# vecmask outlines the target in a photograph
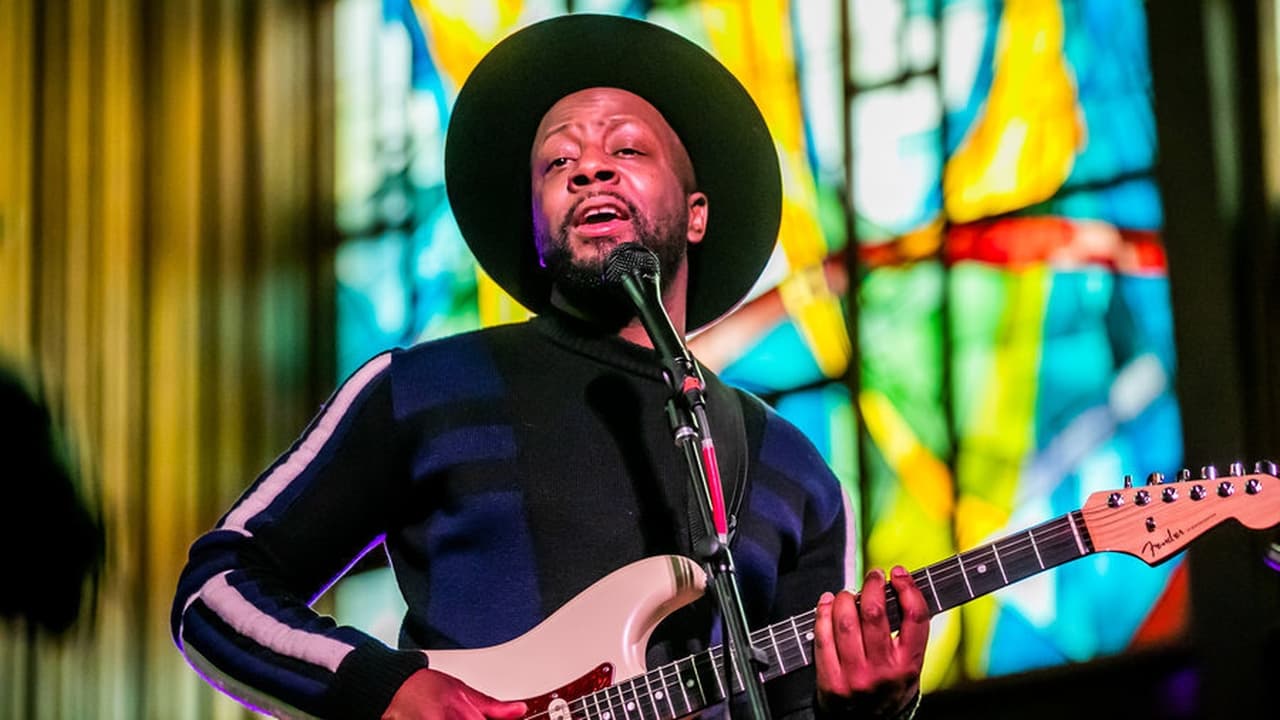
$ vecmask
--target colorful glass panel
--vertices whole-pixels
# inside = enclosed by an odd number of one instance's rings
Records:
[[[779,248],[742,308],[691,340],[695,352],[725,379],[760,395],[810,436],[850,492],[866,564],[921,566],[1080,504],[1088,492],[1116,485],[1125,472],[1173,471],[1182,459],[1172,378],[1175,364],[1158,191],[1152,176],[1155,148],[1142,0],[819,0],[517,1],[341,0],[337,5],[336,219],[345,239],[337,252],[339,371],[345,375],[378,350],[528,316],[477,269],[449,213],[442,182],[443,137],[453,98],[470,69],[496,41],[525,24],[571,10],[644,17],[686,35],[725,62],[757,100],[774,135],[783,171],[785,198]],[[1169,637],[1185,620],[1185,573],[1176,561],[1153,571],[1125,557],[1100,556],[1059,569],[935,618],[925,687],[1090,658]]]

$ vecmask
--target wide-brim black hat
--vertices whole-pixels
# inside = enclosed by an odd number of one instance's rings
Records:
[[[487,274],[526,308],[539,313],[548,305],[551,285],[534,249],[529,161],[535,132],[544,114],[562,97],[585,88],[612,87],[630,91],[652,103],[679,137],[692,160],[699,190],[709,198],[708,228],[702,242],[689,247],[688,330],[704,327],[731,310],[752,289],[775,246],[781,211],[781,178],[776,150],[761,113],[745,88],[721,63],[693,42],[654,24],[616,16],[573,13],[533,24],[505,38],[482,59],[462,86],[452,112],[445,148],[445,176],[449,201],[465,241]]]

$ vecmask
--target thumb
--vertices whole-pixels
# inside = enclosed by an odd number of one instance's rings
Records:
[[[500,701],[473,688],[469,688],[472,695],[471,701],[474,708],[491,720],[517,720],[525,715],[527,711],[527,704],[521,701]]]

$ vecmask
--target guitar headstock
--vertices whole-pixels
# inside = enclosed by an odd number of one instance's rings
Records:
[[[1127,477],[1123,488],[1092,493],[1081,510],[1094,550],[1121,552],[1135,556],[1153,566],[1168,559],[1206,531],[1231,518],[1252,529],[1263,529],[1280,523],[1280,480],[1275,463],[1264,461],[1255,464],[1254,473],[1246,474],[1241,463],[1232,463],[1226,475],[1219,476],[1214,467],[1204,467],[1196,478],[1186,469],[1171,481],[1156,473],[1149,475],[1145,484],[1135,486]]]

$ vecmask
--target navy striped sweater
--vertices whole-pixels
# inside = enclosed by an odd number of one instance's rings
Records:
[[[520,636],[602,576],[637,559],[663,553],[689,554],[687,473],[662,410],[668,394],[653,352],[549,314],[525,323],[483,330],[377,355],[344,382],[293,446],[255,481],[215,527],[194,542],[177,591],[171,619],[175,640],[193,666],[211,683],[252,706],[273,714],[378,718],[404,679],[428,663],[420,649],[483,647]],[[811,609],[821,591],[843,588],[851,554],[843,493],[820,456],[802,434],[756,399],[708,377],[708,407],[724,478],[747,475],[732,547],[750,625],[754,627]],[[396,650],[353,627],[339,625],[308,606],[365,552],[383,541],[408,608]],[[704,598],[662,623],[651,644],[650,661],[680,657],[717,641],[711,600]],[[813,675],[802,671],[769,684],[774,716],[806,711],[813,698]]]

